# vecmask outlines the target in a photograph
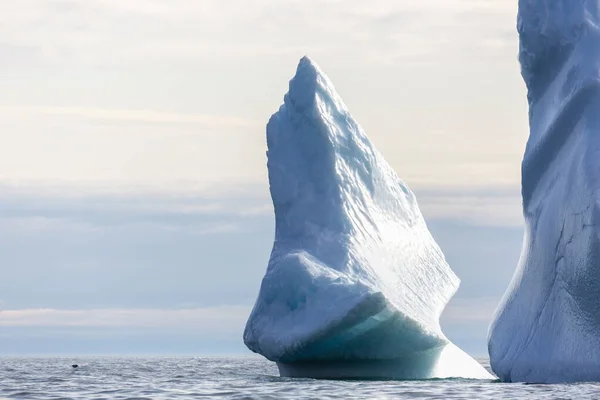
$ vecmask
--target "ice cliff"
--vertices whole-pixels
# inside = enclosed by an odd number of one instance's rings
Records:
[[[522,165],[522,195],[526,229],[521,257],[511,284],[496,313],[489,332],[488,344],[492,369],[504,381],[520,381],[549,383],[600,380],[600,241],[598,224],[600,220],[600,24],[598,0],[520,0],[518,22],[522,74],[528,90],[530,133]]]
[[[276,224],[275,238],[269,263],[255,304],[244,331],[244,342],[251,350],[277,362],[281,375],[324,378],[384,378],[417,379],[452,377],[492,378],[478,363],[448,341],[440,329],[439,316],[460,283],[428,230],[413,194],[373,146],[363,130],[352,117],[330,81],[312,61],[305,57],[300,62],[280,110],[272,116],[267,126],[268,170]]]

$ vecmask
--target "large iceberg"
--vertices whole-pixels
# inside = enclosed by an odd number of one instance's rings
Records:
[[[300,62],[280,110],[271,117],[267,127],[268,169],[276,222],[275,241],[260,292],[245,329],[244,341],[248,348],[277,363],[282,376],[324,378],[382,378],[415,379],[455,377],[492,378],[477,362],[451,343],[440,330],[439,316],[460,283],[428,230],[413,194],[373,146],[362,129],[352,117],[330,81],[310,59],[305,57]]]
[[[488,344],[492,368],[501,380],[549,383],[600,380],[600,212],[600,5],[598,0],[520,0],[519,5],[518,30],[520,35],[520,59],[523,77],[528,89],[530,132],[522,166],[522,193],[526,230],[521,258],[512,282],[496,313],[489,332]]]

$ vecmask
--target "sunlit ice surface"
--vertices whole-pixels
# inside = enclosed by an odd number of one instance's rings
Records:
[[[492,379],[491,375],[473,359],[448,341],[440,328],[439,317],[460,283],[428,230],[414,195],[374,147],[364,131],[353,118],[329,79],[311,59],[305,57],[300,62],[280,110],[272,116],[267,126],[268,170],[276,223],[275,241],[265,276],[244,333],[244,341],[250,349],[277,363],[282,376],[329,378],[374,378],[419,379],[454,377]]]

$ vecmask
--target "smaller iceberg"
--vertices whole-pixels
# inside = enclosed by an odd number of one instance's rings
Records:
[[[413,194],[373,146],[363,130],[352,117],[330,81],[310,59],[305,57],[300,62],[280,110],[272,116],[267,126],[268,170],[276,223],[275,239],[268,267],[244,333],[244,341],[249,349],[277,363],[281,376],[322,378],[419,379],[456,377],[492,379],[491,375],[473,359],[450,342],[441,331],[438,318],[460,283],[427,228]]]

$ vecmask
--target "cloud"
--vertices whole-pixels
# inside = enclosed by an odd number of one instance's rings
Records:
[[[166,192],[96,193],[77,186],[53,187],[47,188],[5,185],[0,184],[0,221],[6,230],[8,226],[21,230],[37,231],[116,228],[130,226],[152,226],[168,229],[196,229],[199,235],[235,230],[240,221],[273,220],[273,208],[267,188],[251,185],[233,188],[222,186],[196,192]],[[420,208],[426,220],[453,220],[476,226],[494,226],[521,227],[523,222],[520,190],[516,187],[450,188],[428,187],[418,187],[415,191]]]
[[[50,234],[58,232],[62,234],[92,233],[100,233],[109,229],[114,232],[134,229],[152,229],[156,232],[161,230],[169,232],[184,231],[191,235],[198,236],[224,234],[240,230],[239,224],[230,222],[212,223],[174,223],[163,218],[158,222],[149,218],[136,221],[126,218],[119,220],[97,220],[89,219],[77,220],[67,217],[56,218],[34,217],[0,217],[1,232],[11,231],[25,233],[31,233],[37,235]]]
[[[192,114],[170,113],[150,110],[116,109],[73,107],[37,106],[4,106],[0,105],[0,115],[4,118],[14,118],[20,116],[26,118],[34,118],[40,116],[47,116],[70,117],[87,119],[97,121],[114,121],[148,123],[177,124],[191,124],[200,125],[206,127],[213,127],[226,128],[230,127],[239,128],[246,128],[261,125],[254,122],[235,117],[230,117],[196,114]]]
[[[225,304],[250,304],[257,292],[268,261],[274,237],[274,216],[268,194],[250,190],[209,196],[184,194],[82,194],[73,189],[56,188],[58,192],[36,192],[35,189],[4,188],[0,187],[0,263],[2,270],[0,292],[8,308],[35,308],[41,306],[60,309],[75,306],[83,308],[123,307],[127,308],[176,307],[193,302],[202,306]],[[523,229],[510,226],[498,214],[495,221],[491,216],[496,210],[487,201],[505,192],[489,188],[487,192],[452,192],[420,191],[417,195],[430,229],[452,267],[463,281],[459,294],[463,296],[498,295],[503,291],[518,258]],[[436,198],[448,198],[439,210]],[[480,213],[468,212],[480,201]],[[485,203],[477,199],[486,194]]]
[[[400,1],[380,0],[366,4],[361,1],[312,0],[299,2],[283,2],[275,0],[256,0],[251,3],[243,0],[205,1],[174,0],[167,3],[156,1],[134,1],[90,0],[58,1],[24,0],[17,4],[0,6],[3,23],[2,37],[12,39],[15,45],[42,45],[47,60],[107,64],[121,63],[125,64],[150,58],[170,62],[174,59],[197,60],[201,57],[236,58],[240,56],[277,56],[283,53],[294,54],[311,49],[319,55],[335,50],[338,55],[351,55],[361,51],[364,56],[362,62],[397,62],[441,51],[448,54],[457,46],[449,38],[454,35],[439,35],[450,31],[459,32],[465,42],[484,44],[497,34],[493,21],[514,19],[517,3],[500,0],[445,0]],[[476,27],[480,34],[471,34]]]
[[[240,185],[259,181],[265,178],[264,157],[264,128],[240,118],[212,116],[208,114],[193,114],[138,110],[70,107],[36,107],[6,106],[0,116],[0,180],[11,181],[19,185],[33,184],[51,186],[72,185],[98,187],[112,190],[129,191],[133,188],[149,187],[153,190],[192,189],[205,188],[219,184]]]
[[[5,327],[127,327],[150,328],[171,328],[178,331],[183,328],[196,329],[200,328],[212,330],[238,328],[243,325],[251,310],[251,306],[245,305],[229,306],[174,309],[154,309],[148,308],[130,309],[116,308],[79,310],[75,309],[41,309],[1,310],[0,315],[0,326]],[[490,321],[499,301],[497,298],[457,298],[452,300],[445,310],[442,318],[444,322],[452,324],[477,321],[483,322]]]
[[[501,187],[493,187],[471,188],[467,187],[447,188],[417,188],[416,193],[420,208],[426,219],[434,220],[439,219],[452,219],[479,226],[495,226],[518,227],[523,226],[522,202],[519,187]]]
[[[0,79],[5,100],[0,111],[0,177],[22,183],[87,185],[122,190],[138,187],[197,190],[222,183],[232,186],[245,183],[266,184],[264,127],[270,115],[276,111],[298,59],[308,53],[329,73],[355,116],[401,176],[413,187],[439,185],[514,185],[519,180],[519,164],[527,125],[526,102],[516,63],[515,1],[488,0],[379,0],[374,2],[326,0],[289,1],[267,0],[146,1],[82,0],[27,0],[0,5],[0,52],[35,54],[28,69],[26,55]]]
[[[36,63],[39,59],[41,55],[38,47],[31,45],[19,45],[0,42],[0,69],[4,67],[19,67],[28,66]]]
[[[500,299],[498,298],[492,298],[484,297],[482,298],[453,298],[444,311],[441,318],[442,324],[453,324],[455,325],[469,323],[489,323],[492,319],[494,313],[499,303]]]
[[[151,328],[161,318],[178,327],[190,322],[198,332],[204,322],[239,329],[243,313],[230,311],[216,318],[218,304],[250,304],[258,289],[272,243],[274,226],[266,170],[264,125],[279,106],[299,57],[308,53],[328,72],[349,108],[401,178],[415,191],[424,214],[464,284],[457,296],[495,295],[503,290],[518,257],[520,230],[519,166],[527,134],[526,96],[516,63],[515,0],[308,0],[302,1],[248,0],[22,0],[0,2],[0,82],[4,100],[0,105],[0,293],[11,311],[11,323],[36,332],[39,323],[98,324],[128,328],[128,322]],[[476,310],[450,304],[448,313],[460,325],[475,316],[479,324],[491,307]]]
[[[222,307],[215,307],[184,309],[122,309],[118,308],[106,309],[67,310],[63,309],[40,309],[4,310],[0,312],[0,327],[64,327],[133,328],[166,329],[175,331],[190,330],[201,330],[205,333],[215,334],[221,332],[241,331],[250,312],[250,308],[246,306],[224,306]]]
[[[117,308],[95,309],[38,309],[4,310],[0,311],[0,327],[65,327],[140,328],[171,329],[175,331],[201,329],[206,333],[214,333],[242,329],[251,310],[251,306],[242,305],[238,306],[228,306],[178,309],[155,309],[147,308],[131,309]],[[447,306],[443,314],[442,321],[446,324],[457,324],[471,322],[489,322],[498,304],[499,298],[456,298]]]
[[[83,229],[116,229],[129,226],[162,228],[167,229],[183,229],[201,234],[232,232],[241,221],[249,221],[265,217],[271,219],[273,211],[270,199],[263,194],[250,189],[240,193],[235,190],[219,194],[191,193],[91,194],[79,189],[61,190],[48,192],[0,185],[0,230],[15,229],[22,231],[59,231]]]
[[[5,230],[9,227],[22,231],[39,231],[90,229],[111,229],[130,226],[153,226],[168,229],[194,229],[199,234],[220,233],[235,230],[241,221],[273,221],[273,208],[267,187],[250,185],[239,187],[218,186],[207,190],[179,193],[175,190],[163,192],[146,191],[127,193],[99,193],[77,186],[49,187],[0,185],[0,220]],[[520,191],[518,187],[457,187],[417,187],[415,191],[420,208],[426,220],[452,220],[475,226],[522,227],[523,221]]]

